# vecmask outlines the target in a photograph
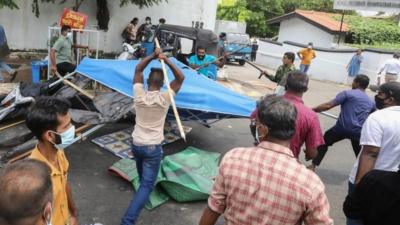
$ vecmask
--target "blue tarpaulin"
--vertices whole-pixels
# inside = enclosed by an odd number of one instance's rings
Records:
[[[249,117],[256,105],[255,100],[235,92],[225,87],[217,82],[200,75],[195,71],[173,58],[170,59],[184,72],[185,80],[181,89],[175,99],[177,107],[184,120],[200,119],[203,120],[213,119]],[[76,69],[77,72],[108,87],[128,96],[133,98],[133,85],[132,85],[135,68],[139,60],[132,60],[126,61],[102,59],[100,60],[85,58]],[[144,73],[145,80],[147,80],[151,67],[161,67],[160,61],[153,60],[145,70]],[[174,78],[172,72],[168,67],[168,74],[171,82]],[[162,89],[166,90],[165,85]]]

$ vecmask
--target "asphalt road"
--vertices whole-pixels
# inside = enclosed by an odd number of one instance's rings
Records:
[[[107,126],[94,134],[86,141],[75,144],[66,150],[70,165],[69,179],[79,211],[79,219],[82,224],[100,223],[106,225],[118,224],[134,193],[130,184],[117,177],[113,176],[106,170],[119,159],[89,141],[94,137],[100,136],[130,126],[130,123],[121,123]],[[232,120],[224,120],[208,128],[194,122],[184,123],[193,128],[186,143],[179,141],[165,147],[165,154],[170,154],[181,151],[187,146],[192,146],[213,152],[225,153],[236,146],[252,146],[252,140],[248,127],[249,121],[245,119],[236,119]],[[345,224],[345,219],[342,209],[342,204],[347,192],[347,179],[355,159],[349,140],[345,140],[331,147],[320,167],[316,171],[326,185],[326,190],[331,206],[331,215],[336,224]],[[143,210],[137,225],[191,225],[197,224],[204,208],[207,205],[205,201],[181,204],[173,201],[169,202],[151,211]],[[232,80],[238,80],[242,83],[232,85],[244,92],[251,90],[262,94],[270,93],[274,84],[264,78],[258,80],[258,72],[250,66],[241,67],[234,65],[228,66],[229,76]],[[340,91],[350,87],[325,82],[311,81],[309,91],[304,97],[306,105],[313,106],[331,99]],[[324,131],[334,125],[335,120],[320,114],[320,120]],[[339,109],[334,109],[330,113],[338,115]],[[224,224],[221,218],[217,224]],[[255,85],[253,90],[250,85]],[[302,154],[300,159],[305,159]],[[251,96],[256,96],[253,92]]]

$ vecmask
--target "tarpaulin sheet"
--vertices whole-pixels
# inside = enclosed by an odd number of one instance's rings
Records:
[[[213,118],[221,119],[220,114],[232,117],[249,117],[256,105],[255,100],[235,92],[223,86],[217,82],[200,75],[195,71],[173,58],[170,59],[184,72],[185,80],[181,89],[175,99],[178,108],[204,112],[213,113]],[[131,60],[127,61],[102,59],[100,60],[85,58],[75,71],[106,86],[128,96],[133,97],[133,77],[135,68],[139,61],[137,60]],[[146,81],[152,67],[161,67],[159,60],[153,60],[143,73]],[[171,82],[174,78],[172,72],[168,67],[168,75]],[[162,89],[166,91],[166,85]],[[209,120],[210,115],[207,116]]]
[[[218,165],[220,154],[201,150],[194,147],[189,147],[181,152],[167,156],[162,160],[160,170],[157,179],[155,188],[151,194],[149,200],[146,204],[146,209],[152,209],[166,202],[170,198],[171,198],[179,202],[185,202],[201,200],[206,200],[211,192],[213,184],[213,178],[217,177],[218,169]],[[140,184],[135,162],[129,159],[122,159],[113,165],[109,170],[116,173],[120,176],[133,184],[135,190],[138,190]]]

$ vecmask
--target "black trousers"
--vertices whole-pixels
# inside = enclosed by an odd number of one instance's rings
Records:
[[[312,161],[314,165],[319,166],[325,155],[328,150],[328,147],[333,145],[335,143],[345,139],[349,139],[351,142],[354,153],[356,157],[357,157],[361,149],[360,142],[359,138],[357,139],[353,137],[349,137],[334,130],[334,127],[331,128],[325,132],[324,137],[325,144],[319,147],[318,148],[318,153],[317,157],[312,160],[314,161]]]
[[[251,52],[251,60],[253,63],[256,59],[257,52]]]
[[[76,66],[75,65],[68,62],[64,62],[62,63],[58,63],[57,66],[57,70],[60,74],[61,75],[63,76],[74,71],[75,71]]]

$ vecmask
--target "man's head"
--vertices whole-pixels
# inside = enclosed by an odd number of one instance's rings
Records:
[[[63,25],[61,28],[61,34],[66,37],[67,35],[72,34],[71,27],[67,25]]]
[[[136,16],[135,19],[134,17],[130,23],[134,25],[137,25],[139,22],[139,20]]]
[[[166,23],[166,19],[162,18],[159,19],[159,24],[165,24]]]
[[[284,65],[292,65],[294,62],[295,58],[295,54],[292,52],[288,52],[284,53],[284,55],[282,61]]]
[[[311,42],[309,42],[307,46],[307,47],[309,50],[313,49],[313,43]]]
[[[53,97],[39,97],[30,109],[26,117],[26,122],[27,126],[32,132],[40,142],[47,143],[49,142],[56,145],[64,144],[74,138],[75,132],[74,127],[71,123],[71,117],[69,112],[70,104],[67,100],[62,99]]]
[[[352,89],[361,89],[365,90],[369,85],[370,80],[368,76],[361,74],[360,74],[356,76],[353,81],[352,85]]]
[[[379,88],[378,94],[375,97],[375,101],[377,109],[381,109],[393,106],[400,106],[400,83],[398,82],[390,82],[382,85]]]
[[[357,55],[361,55],[362,53],[362,49],[358,49],[357,51]]]
[[[400,52],[396,52],[395,54],[394,52],[393,58],[398,59],[400,58]]]
[[[163,72],[161,68],[151,68],[151,71],[147,83],[148,81],[148,88],[154,90],[160,90],[161,88],[164,84],[164,77]]]
[[[196,51],[197,57],[201,60],[203,60],[204,59],[206,54],[206,50],[205,47],[201,46],[198,46]]]
[[[280,97],[274,96],[276,95],[272,95],[264,98],[259,104],[258,109],[257,126],[256,128],[260,141],[271,139],[279,141],[287,141],[289,144],[291,139],[295,132],[295,124],[297,116],[297,112],[295,107],[289,102]]]
[[[51,173],[50,169],[45,163],[31,159],[26,159],[6,166],[0,173],[0,224],[5,225],[42,225],[47,224],[51,221],[52,211],[52,190]]]
[[[297,94],[301,94],[306,92],[308,89],[309,77],[304,73],[300,71],[294,71],[289,73],[288,73],[287,77],[286,88],[287,91],[293,92]]]
[[[220,40],[226,40],[226,38],[227,34],[225,32],[221,32],[219,36]]]
[[[145,23],[149,25],[150,23],[151,25],[151,18],[150,17],[146,17],[145,19]]]

